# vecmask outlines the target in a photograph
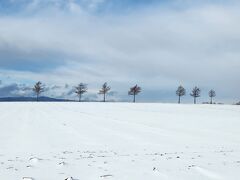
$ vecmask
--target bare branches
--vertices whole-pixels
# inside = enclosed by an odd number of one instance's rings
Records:
[[[43,84],[39,81],[34,85],[33,90],[35,93],[37,97],[37,101],[39,101],[39,96],[43,91],[44,93],[44,88]]]
[[[111,87],[107,85],[107,82],[106,82],[101,86],[103,87],[99,90],[99,94],[103,94],[103,102],[107,101],[106,100],[106,94],[110,91]]]
[[[178,102],[180,105],[181,101],[181,96],[184,96],[186,93],[186,91],[184,87],[180,85],[176,91],[176,95],[180,98],[178,98]]]
[[[209,94],[210,100],[210,104],[214,103],[213,102],[212,100],[214,99],[212,98],[216,96],[216,92],[214,90],[210,90],[208,94]]]
[[[189,94],[194,98],[194,104],[196,104],[196,98],[199,97],[200,97],[201,89],[200,91],[200,87],[199,89],[196,85],[192,90],[193,91]]]
[[[75,87],[75,93],[77,94],[79,98],[79,102],[80,102],[83,94],[87,92],[88,88],[87,90],[87,84],[80,83],[79,85]]]
[[[141,92],[141,87],[138,86],[138,85],[134,85],[136,86],[131,87],[128,93],[128,95],[133,95],[133,102],[135,102],[135,96]]]

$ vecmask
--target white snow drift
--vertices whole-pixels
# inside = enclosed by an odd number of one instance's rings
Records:
[[[214,179],[235,180],[240,178],[240,107],[228,105],[189,105],[155,104],[106,103],[72,103],[0,103],[0,179],[9,180],[18,180],[22,179],[29,180],[96,180],[100,179],[119,180],[195,180]]]

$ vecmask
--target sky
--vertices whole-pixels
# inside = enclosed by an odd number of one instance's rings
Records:
[[[89,91],[83,98],[90,100],[99,100],[103,97],[97,94],[103,82],[108,82],[111,89],[108,99],[119,101],[130,101],[132,97],[127,96],[129,88],[137,84],[143,88],[136,100],[143,102],[176,102],[177,98],[175,94],[176,89],[180,84],[186,88],[187,94],[183,99],[183,103],[191,103],[193,98],[189,96],[192,87],[197,86],[202,90],[199,102],[209,101],[208,90],[214,89],[217,95],[215,102],[232,103],[240,101],[239,91],[240,87],[240,3],[236,0],[120,0],[0,0],[0,97],[13,96],[33,96],[32,87],[37,80],[45,84],[46,90],[43,95],[59,98],[77,99],[72,88],[81,82],[88,84]]]

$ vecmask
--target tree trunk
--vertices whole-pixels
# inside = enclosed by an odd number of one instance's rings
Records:
[[[39,100],[39,94],[37,94],[37,103]]]
[[[210,104],[212,104],[212,96],[211,99]]]
[[[103,102],[105,102],[106,96],[105,92],[104,94],[104,98]]]
[[[81,102],[81,94],[79,94],[79,102]]]
[[[180,96],[179,96],[178,100],[178,104],[180,104],[181,103]]]
[[[196,97],[194,97],[194,104],[196,104]]]
[[[135,103],[135,96],[137,95],[134,94],[133,102]]]

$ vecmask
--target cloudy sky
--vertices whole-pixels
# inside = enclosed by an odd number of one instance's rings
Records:
[[[106,81],[113,88],[109,98],[126,101],[130,99],[127,94],[129,87],[137,84],[141,86],[144,91],[138,97],[140,101],[168,102],[176,102],[175,91],[178,85],[183,85],[189,94],[192,87],[199,86],[202,90],[202,96],[199,101],[208,101],[208,93],[209,89],[215,89],[217,94],[217,102],[233,103],[240,100],[240,3],[236,0],[107,0],[0,0],[0,97],[11,96],[32,96],[31,87],[36,81],[43,81],[47,88],[45,94],[49,96],[75,99],[72,87],[81,82],[88,83],[89,92],[86,98],[95,99],[101,98],[97,94],[99,87]],[[188,94],[183,101],[192,102]]]

